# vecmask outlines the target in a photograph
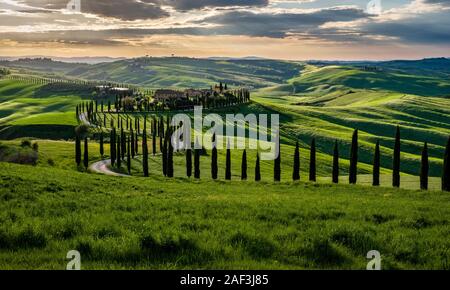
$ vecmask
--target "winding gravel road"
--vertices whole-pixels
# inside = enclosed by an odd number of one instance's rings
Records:
[[[131,176],[112,171],[107,167],[111,165],[111,160],[103,160],[92,164],[89,168],[92,172],[96,173],[103,174],[111,176],[129,177]]]

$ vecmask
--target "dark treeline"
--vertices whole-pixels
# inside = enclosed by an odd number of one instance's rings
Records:
[[[126,166],[126,171],[131,174],[131,162],[138,154],[138,137],[132,129],[128,134],[122,127],[119,134],[114,126],[110,133],[110,147],[111,165],[120,170],[123,161]],[[171,140],[173,129],[169,126],[170,119],[162,119],[152,118],[151,123],[153,145],[159,135],[162,144],[160,148],[163,175],[169,178],[174,177],[174,154],[177,153]],[[201,162],[201,156],[205,154],[205,149],[193,149],[184,150],[186,170],[186,175],[189,179],[193,172],[195,180],[201,178],[200,166]],[[401,130],[398,126],[394,135],[395,139],[393,154],[392,187],[400,187],[401,177]],[[355,130],[352,137],[349,160],[349,184],[357,184],[358,162],[358,130]],[[428,144],[425,143],[422,151],[421,164],[418,170],[420,181],[420,189],[428,190],[429,166]],[[442,191],[450,191],[450,138],[449,138],[444,152],[442,175]],[[81,141],[82,137],[77,135],[75,142],[75,160],[78,167],[82,163],[87,170],[89,164],[88,147],[88,138],[84,137],[84,155],[82,160]],[[381,165],[380,142],[377,141],[374,149],[373,160],[372,186],[380,186],[380,173]],[[142,151],[142,163],[144,176],[149,177],[147,127],[147,120],[145,119],[141,137]],[[339,183],[340,163],[339,143],[336,139],[333,147],[331,179],[333,183]],[[311,141],[309,159],[309,182],[316,182],[317,177],[316,140],[314,137]],[[293,154],[292,181],[300,181],[300,149],[299,142],[297,142]],[[211,153],[211,178],[214,180],[218,179],[218,155],[216,143],[216,135],[212,137],[213,147]],[[231,148],[228,142],[226,150],[225,163],[225,180],[232,180]],[[274,161],[274,171],[273,175],[275,183],[281,181],[281,151],[278,143],[278,154]],[[241,162],[241,180],[248,180],[248,170],[247,151],[243,150]],[[255,181],[261,181],[261,169],[259,153],[257,155],[255,166]],[[103,133],[100,133],[100,156],[104,155],[104,141]],[[152,153],[156,154],[155,144]]]

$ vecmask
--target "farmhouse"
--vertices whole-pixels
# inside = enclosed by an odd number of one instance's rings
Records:
[[[156,90],[154,96],[154,100],[158,102],[164,102],[170,100],[180,100],[187,99],[187,96],[185,92],[173,90],[163,89],[159,89],[161,90]]]

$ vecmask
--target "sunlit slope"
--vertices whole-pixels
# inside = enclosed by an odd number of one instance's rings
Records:
[[[109,63],[105,63],[88,66],[81,66],[72,70],[66,71],[66,75],[73,77],[94,80],[106,80],[110,81],[130,83],[152,88],[159,88],[172,87],[176,88],[203,87],[209,88],[213,83],[224,82],[233,85],[243,85],[251,87],[265,87],[280,84],[297,75],[303,66],[302,63],[271,60],[218,60],[183,58],[137,58]]]
[[[12,80],[0,80],[0,138],[10,138],[16,136],[42,136],[38,133],[46,132],[43,136],[47,137],[52,136],[65,136],[67,132],[57,132],[78,125],[74,112],[75,107],[83,98],[87,97],[85,92],[70,91],[50,89],[44,84],[34,84]],[[73,130],[69,132],[72,134]]]
[[[428,142],[432,161],[432,175],[439,176],[441,171],[440,159],[443,155],[444,146],[450,133],[450,99],[445,97],[450,87],[448,83],[437,78],[413,76],[401,76],[389,74],[383,76],[383,72],[366,72],[359,69],[333,66],[320,68],[309,66],[300,77],[294,78],[285,85],[263,89],[257,92],[255,99],[262,104],[291,116],[292,120],[283,125],[283,134],[300,139],[307,145],[313,135],[320,140],[318,144],[324,152],[331,153],[334,140],[338,139],[342,144],[342,154],[347,157],[351,135],[354,128],[360,129],[361,161],[371,163],[373,156],[374,145],[378,139],[381,143],[383,156],[382,163],[384,167],[390,168],[392,163],[391,158],[396,125],[401,127],[403,159],[402,171],[412,174],[418,174],[420,155],[424,142]],[[439,95],[444,97],[437,97],[409,94],[409,91],[424,94],[429,91],[429,95]]]

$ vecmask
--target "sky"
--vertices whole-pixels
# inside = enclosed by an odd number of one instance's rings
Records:
[[[418,59],[428,57],[450,57],[450,0],[352,0],[346,1],[324,0],[0,0],[0,56],[16,56],[39,55],[66,57],[107,56],[114,57],[165,56],[211,57],[215,56],[234,57],[254,56],[278,59],[301,60],[363,60]]]

